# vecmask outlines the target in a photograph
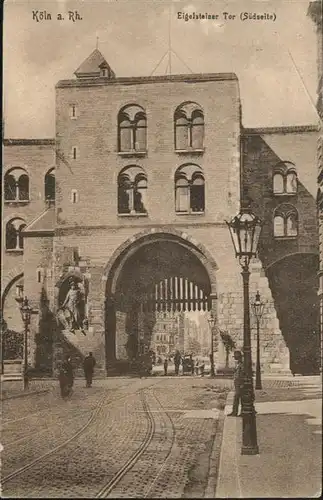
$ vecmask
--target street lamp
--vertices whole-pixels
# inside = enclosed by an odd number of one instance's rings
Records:
[[[212,311],[211,310],[210,316],[208,319],[209,327],[210,325],[211,335],[211,360],[210,358],[211,366],[210,375],[213,379],[215,376],[214,357],[214,334],[215,318]]]
[[[7,322],[6,322],[1,313],[1,342],[0,346],[1,354],[1,373],[3,376],[4,372],[4,337],[7,330]]]
[[[244,208],[227,224],[229,228],[236,255],[242,268],[244,307],[243,351],[244,355],[244,379],[242,399],[243,436],[241,454],[246,455],[254,455],[259,453],[257,441],[256,417],[254,406],[254,393],[252,375],[252,367],[251,344],[249,292],[249,278],[250,274],[249,269],[250,260],[257,255],[257,250],[262,224],[261,220],[248,208]]]
[[[22,297],[22,288],[21,292],[17,294],[16,300],[19,306],[22,318],[24,325],[24,373],[23,378],[24,386],[24,390],[28,389],[29,382],[28,375],[28,331],[30,323],[31,315],[33,311],[29,304],[27,297]]]
[[[255,389],[257,390],[261,390],[262,388],[261,378],[260,359],[260,344],[259,333],[260,321],[263,314],[265,303],[261,302],[260,295],[259,291],[257,291],[255,300],[252,304],[253,311],[256,318],[257,326],[257,346],[256,369],[256,376]]]

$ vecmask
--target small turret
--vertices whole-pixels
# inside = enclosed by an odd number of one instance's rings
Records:
[[[102,77],[110,79],[114,79],[116,75],[107,62],[99,50],[95,49],[88,57],[79,67],[74,73],[77,78],[91,78]]]

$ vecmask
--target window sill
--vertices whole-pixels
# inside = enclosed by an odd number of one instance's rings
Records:
[[[142,157],[147,155],[148,151],[146,150],[139,151],[135,150],[130,150],[132,151],[119,151],[117,154],[122,157]]]
[[[16,206],[21,205],[25,205],[30,203],[30,200],[4,200],[5,205],[12,205]]]
[[[183,150],[175,149],[175,153],[180,154],[203,154],[205,152],[205,148],[200,149],[196,149],[192,148],[191,149],[187,149]]]
[[[294,236],[274,236],[274,239],[279,241],[283,241],[296,240],[298,236],[298,235]]]
[[[6,253],[15,254],[23,254],[23,249],[6,249]]]
[[[133,217],[131,218],[138,217],[148,217],[148,213],[138,213],[135,212],[131,213],[118,213],[117,216],[120,217]]]
[[[205,212],[203,211],[199,212],[195,212],[190,211],[186,212],[176,212],[176,215],[180,215],[178,216],[185,215],[189,215],[193,216],[197,215],[202,216],[200,215],[205,215]]]
[[[273,195],[276,196],[288,197],[297,195],[297,192],[285,192],[279,193],[273,192]]]

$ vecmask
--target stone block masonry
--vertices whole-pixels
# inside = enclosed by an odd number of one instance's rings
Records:
[[[274,302],[267,278],[264,275],[261,264],[259,261],[253,263],[250,276],[250,287],[249,291],[250,299],[250,304],[254,301],[257,290],[259,290],[261,296],[261,300],[265,303],[264,313],[260,324],[260,354],[262,371],[267,373],[276,371],[279,372],[289,373],[289,351],[280,328]],[[220,330],[228,332],[236,344],[236,349],[243,350],[243,315],[244,309],[242,287],[242,276],[237,281],[235,291],[228,291],[219,294],[219,310],[218,317]],[[256,362],[256,320],[250,306],[251,340],[253,366]]]

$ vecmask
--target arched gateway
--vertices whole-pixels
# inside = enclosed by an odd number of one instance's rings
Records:
[[[200,310],[213,310],[216,317],[216,263],[208,251],[201,245],[185,233],[174,230],[161,230],[153,229],[134,236],[115,251],[105,269],[105,323],[106,361],[108,367],[118,360],[127,359],[126,345],[130,335],[134,335],[140,346],[149,349],[152,331],[158,313],[191,311]]]

